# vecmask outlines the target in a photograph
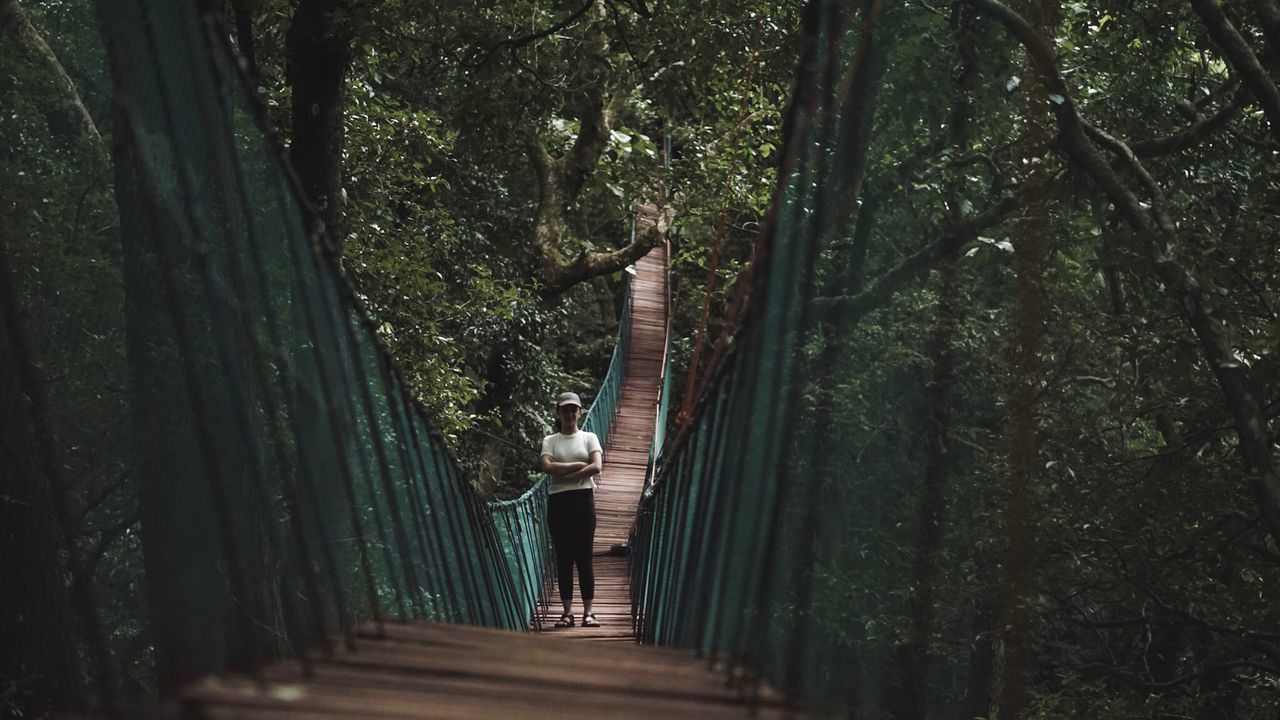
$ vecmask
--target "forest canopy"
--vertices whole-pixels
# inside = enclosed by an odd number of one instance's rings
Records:
[[[876,701],[858,717],[971,719],[977,717],[1275,719],[1280,699],[1280,481],[1275,457],[1280,395],[1280,10],[1278,0],[864,0],[842,10],[845,44],[830,49],[842,87],[841,131],[856,153],[823,160],[853,193],[824,198],[838,221],[819,252],[802,355],[817,371],[800,388],[798,428],[820,416],[827,520],[812,605],[802,607],[834,645],[875,665]],[[237,50],[316,220],[414,393],[486,498],[516,497],[538,479],[529,458],[551,426],[551,399],[562,390],[594,394],[614,347],[628,266],[658,243],[671,243],[675,417],[695,347],[729,343],[735,303],[751,284],[750,257],[765,227],[787,147],[786,107],[812,88],[796,85],[806,4],[752,0],[507,0],[491,3],[336,0],[201,0]],[[5,302],[22,311],[4,322],[31,328],[52,416],[79,418],[64,436],[74,533],[29,542],[75,545],[89,562],[68,575],[33,568],[33,587],[100,585],[108,644],[123,666],[122,694],[140,702],[159,693],[144,609],[132,601],[145,581],[138,488],[104,428],[129,412],[118,388],[127,374],[120,224],[112,194],[112,144],[120,138],[92,0],[0,0],[0,125]],[[0,710],[19,707],[38,685],[0,676]],[[82,646],[49,661],[71,674]],[[1012,596],[1023,636],[1005,635]],[[6,453],[30,438],[7,429]]]

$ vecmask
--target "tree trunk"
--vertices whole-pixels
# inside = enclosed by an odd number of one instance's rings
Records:
[[[0,475],[0,577],[8,578],[8,589],[0,594],[0,683],[16,683],[20,690],[13,702],[32,716],[41,717],[46,711],[78,709],[83,698],[77,662],[70,605],[65,584],[50,486],[39,452],[38,423],[33,422],[33,406],[40,389],[28,386],[32,378],[18,369],[32,366],[28,358],[18,357],[22,343],[17,290],[7,266],[7,248],[0,247],[0,350],[0,465],[4,470]]]
[[[913,562],[909,611],[911,626],[905,651],[905,678],[906,686],[903,720],[920,720],[931,716],[928,702],[930,666],[929,641],[934,625],[938,557],[942,548],[944,499],[950,461],[947,436],[950,424],[950,401],[954,375],[953,337],[959,321],[960,300],[954,260],[943,266],[935,333],[931,341],[932,368],[929,379],[926,412],[924,478],[917,510],[919,540]]]
[[[874,192],[866,192],[857,214],[850,244],[848,256],[845,260],[848,266],[845,273],[849,280],[845,292],[849,295],[855,295],[865,290],[866,267],[865,263],[876,220],[879,198]]]
[[[984,607],[979,609],[971,630],[972,639],[968,661],[964,695],[956,701],[948,712],[940,713],[940,717],[950,720],[970,720],[989,717],[992,707],[993,689],[996,666],[996,644],[995,615],[992,609]]]
[[[98,137],[99,133],[94,122],[86,109],[73,82],[56,56],[32,24],[16,0],[0,0],[0,43],[17,48],[35,64],[43,67],[55,87],[51,93],[59,98],[46,111],[49,129],[53,135],[69,135],[79,133]]]
[[[935,621],[935,585],[938,575],[937,561],[942,548],[944,499],[951,461],[948,445],[952,386],[954,382],[954,338],[961,320],[963,304],[957,277],[958,242],[946,248],[942,266],[935,326],[930,349],[932,364],[927,388],[924,474],[917,516],[919,542],[912,568],[912,592],[909,602],[911,625],[906,646],[905,699],[903,720],[922,720],[933,715],[929,705],[930,675],[929,641]],[[972,110],[971,98],[976,78],[976,45],[974,34],[975,15],[970,8],[957,4],[953,9],[953,32],[959,55],[953,90],[949,145],[957,153],[962,154],[968,150]],[[948,182],[948,222],[956,225],[963,219],[962,182],[957,176]]]
[[[233,15],[236,43],[239,52],[245,61],[250,78],[257,82],[259,78],[252,24],[253,16],[251,9],[247,0],[230,0]]]
[[[318,211],[334,247],[340,250],[346,238],[347,228],[344,209],[342,157],[344,142],[345,77],[350,65],[352,34],[350,21],[343,17],[347,4],[344,0],[300,0],[294,14],[287,38],[288,73],[292,91],[290,161],[298,175],[310,201]]]
[[[1127,292],[1117,259],[1114,239],[1108,235],[1103,237],[1101,241],[1101,254],[1102,270],[1110,301],[1112,314],[1116,316],[1126,315],[1128,311],[1128,301]]]
[[[593,279],[593,283],[603,329],[607,332],[615,332],[619,321],[615,307],[615,293],[606,276],[598,276]]]
[[[1032,526],[1032,483],[1035,475],[1038,425],[1035,408],[1040,376],[1040,349],[1042,337],[1042,267],[1044,255],[1044,238],[1048,223],[1048,158],[1051,122],[1048,79],[1035,67],[1037,77],[1026,97],[1027,138],[1024,157],[1031,159],[1026,182],[1030,190],[1024,210],[1020,234],[1015,245],[1017,292],[1014,317],[1016,344],[1014,350],[1014,385],[1011,390],[1009,420],[1011,427],[1010,472],[1005,523],[1006,540],[1004,574],[1001,598],[1002,655],[997,702],[998,720],[1020,720],[1025,703],[1029,637],[1027,604],[1030,593],[1033,533]],[[1043,35],[1051,25],[1053,0],[1032,0],[1034,28]]]

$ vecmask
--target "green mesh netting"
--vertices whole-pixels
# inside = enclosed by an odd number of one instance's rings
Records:
[[[876,557],[869,536],[888,537],[913,517],[910,503],[877,504],[876,496],[888,487],[883,479],[844,476],[854,466],[847,438],[857,435],[856,418],[841,415],[833,398],[857,406],[845,389],[860,363],[840,318],[818,317],[810,301],[819,289],[835,294],[849,283],[831,259],[819,268],[821,254],[846,228],[837,205],[856,195],[861,178],[853,166],[866,145],[857,105],[870,97],[848,89],[859,51],[871,44],[870,23],[859,29],[854,9],[816,1],[807,10],[805,49],[784,131],[787,144],[770,217],[754,261],[752,293],[731,344],[722,344],[690,424],[665,441],[654,485],[646,491],[631,540],[633,604],[638,635],[646,642],[697,648],[734,675],[764,680],[808,705],[868,718],[894,714],[879,704],[895,682],[893,659],[877,655],[897,628],[860,627],[862,619],[877,616],[867,596],[880,593],[885,607],[903,606],[910,565],[885,570],[886,557]],[[870,15],[875,2],[860,5]]]
[[[59,81],[26,46],[0,44],[6,94],[24,103],[4,106],[2,174],[13,181],[9,219],[0,238],[0,420],[0,458],[5,468],[0,572],[17,579],[3,595],[0,714],[14,710],[143,708],[207,672],[256,669],[277,656],[307,657],[353,646],[388,620],[427,619],[513,629],[535,622],[544,599],[550,548],[544,524],[545,485],[516,501],[487,506],[465,479],[439,433],[431,427],[337,265],[265,125],[265,114],[217,23],[198,14],[196,4],[151,0],[111,0],[101,3],[98,28],[82,17],[81,36],[100,63],[102,107],[114,106],[109,128],[60,124]],[[591,410],[587,426],[606,439],[621,388],[628,324],[624,320],[609,377]]]

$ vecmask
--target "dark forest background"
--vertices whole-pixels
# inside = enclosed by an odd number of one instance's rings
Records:
[[[1280,4],[1273,0],[886,1],[865,99],[870,145],[860,197],[838,198],[846,229],[824,252],[818,301],[841,343],[825,390],[845,437],[824,488],[848,511],[848,533],[832,540],[859,560],[832,567],[814,607],[825,628],[889,669],[886,717],[986,718],[1001,660],[997,629],[1013,439],[1032,432],[1027,718],[1280,719],[1280,489],[1274,441],[1280,407]],[[800,42],[800,1],[505,0],[497,3],[334,0],[207,0],[222,17],[350,277],[421,399],[485,494],[512,498],[535,481],[527,454],[550,429],[550,398],[565,388],[592,396],[614,345],[626,266],[665,236],[672,244],[675,377],[686,375],[719,233],[707,342],[715,341],[768,209]],[[66,471],[84,566],[71,576],[31,567],[31,584],[98,583],[111,652],[126,660],[125,695],[143,699],[156,693],[145,617],[139,507],[126,465],[110,460],[128,400],[103,389],[125,384],[119,232],[111,190],[112,95],[91,0],[0,0],[0,229],[26,324],[48,330],[37,346],[83,345],[83,355],[41,354],[52,416],[78,418],[58,440],[78,458]],[[0,677],[0,709],[21,707],[31,683]],[[634,205],[661,200],[665,222],[633,232]],[[1015,413],[1016,377],[1031,377],[1027,413]],[[1034,202],[1044,209],[1039,232],[1027,231]],[[22,443],[20,425],[6,425],[7,442]],[[851,25],[870,4],[851,3]]]

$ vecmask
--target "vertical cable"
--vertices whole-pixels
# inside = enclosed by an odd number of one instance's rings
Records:
[[[375,348],[363,349],[370,341],[357,336],[353,323],[364,320],[357,313],[351,312],[344,323],[351,349],[350,361],[360,405],[378,466],[378,473],[369,465],[363,442],[359,444],[370,506],[374,509],[375,525],[378,531],[388,575],[401,622],[408,622],[409,615],[393,555],[394,544],[388,539],[382,506],[374,482],[374,474],[381,474],[384,485],[389,485],[390,472],[383,449],[381,436],[373,404],[372,391],[365,365],[368,352],[378,352]],[[399,535],[403,528],[392,528]],[[389,503],[393,500],[388,497],[385,501]],[[407,576],[402,579],[407,582]]]
[[[444,511],[431,491],[432,480],[425,455],[433,455],[433,450],[429,442],[424,442],[415,422],[410,422],[409,427],[412,442],[422,473],[422,484],[420,488],[423,498],[424,508],[428,509],[433,516],[431,530],[438,566],[443,579],[443,590],[450,602],[458,596],[457,580],[448,565],[447,550],[442,528],[443,516]],[[457,622],[462,618],[457,614],[456,604],[451,603],[447,606],[449,621]]]
[[[296,481],[297,469],[285,449],[286,443],[280,434],[284,425],[293,426],[293,400],[287,390],[278,388],[279,400],[269,397],[274,386],[264,363],[266,352],[242,309],[233,314],[238,317],[242,338],[248,346],[254,384],[264,396],[261,406],[267,415],[265,433],[260,426],[256,434],[269,438],[293,533],[307,595],[311,598],[313,631],[325,654],[332,655],[332,647],[326,626],[318,576],[312,561],[309,542],[305,531]],[[226,83],[218,71],[214,48],[208,43],[208,32],[200,32],[212,75],[221,112],[215,113],[206,94],[197,92],[199,116],[203,122],[203,134],[206,138],[221,137],[225,142],[223,149],[230,157],[229,168],[221,168],[233,181],[241,218],[248,236],[251,257],[258,274],[258,288],[271,342],[272,354],[283,376],[290,368],[284,353],[277,315],[265,280],[262,276],[264,262],[256,223],[248,207],[248,198],[231,123],[231,109],[226,93]],[[236,233],[222,224],[227,270],[235,292],[228,304],[247,302],[249,293],[240,259],[242,252]],[[271,526],[275,525],[264,470],[260,476],[260,498]],[[213,143],[206,143],[207,159],[211,167],[221,165]],[[299,652],[305,676],[311,676],[312,670],[309,655]],[[295,603],[289,592],[281,598],[285,608],[292,608]],[[224,367],[230,367],[230,358],[223,358]],[[215,123],[214,116],[220,116],[226,122]],[[251,437],[244,442],[257,446]],[[219,196],[224,188],[218,183]],[[273,530],[272,541],[278,543]],[[289,562],[282,554],[281,561]]]
[[[378,418],[379,410],[374,399],[371,374],[376,374],[384,401],[390,403],[391,388],[386,372],[386,356],[382,348],[370,343],[369,352],[360,354],[364,362],[357,364],[357,376],[360,380],[366,418],[371,430],[375,455],[382,479],[383,489],[395,539],[394,556],[399,559],[405,586],[417,616],[422,617],[425,607],[415,569],[412,560],[412,547],[406,529],[387,448],[387,434]],[[365,319],[365,331],[371,335],[374,331],[371,322]],[[366,367],[365,363],[373,363],[373,368]]]
[[[239,552],[231,536],[232,521],[229,503],[219,479],[225,475],[210,429],[212,423],[196,378],[194,346],[180,294],[181,280],[173,258],[165,245],[155,236],[164,225],[159,205],[163,203],[163,195],[148,163],[139,156],[135,166],[147,199],[144,203],[150,224],[145,235],[160,262],[166,305],[169,311],[183,369],[184,388],[192,407],[203,462],[209,470],[207,477],[224,560],[228,567],[228,576],[234,598],[249,598],[249,589]],[[235,601],[235,613],[250,668],[257,674],[260,669],[260,655],[253,622],[244,603]],[[126,106],[121,114],[122,123],[136,152],[146,145],[130,108]],[[174,222],[175,226],[181,231],[181,224]]]

